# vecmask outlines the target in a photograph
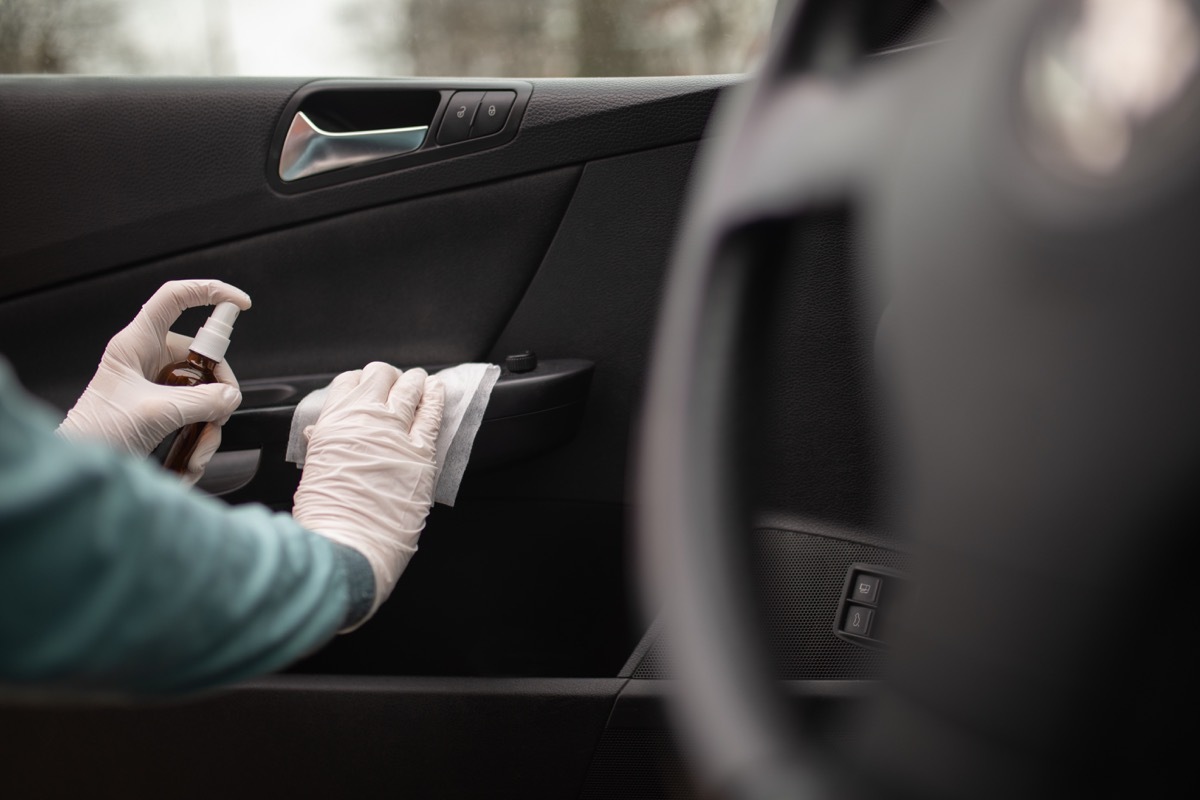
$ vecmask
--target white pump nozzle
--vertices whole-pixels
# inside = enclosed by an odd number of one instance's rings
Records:
[[[190,348],[191,351],[216,361],[223,359],[230,342],[229,337],[233,328],[233,324],[239,313],[238,307],[231,302],[223,302],[216,305],[205,325],[198,331]]]

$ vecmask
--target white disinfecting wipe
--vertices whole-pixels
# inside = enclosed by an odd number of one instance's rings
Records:
[[[445,404],[437,445],[436,460],[439,470],[433,501],[452,507],[468,462],[475,437],[479,429],[493,388],[501,373],[500,366],[482,363],[468,363],[445,369],[435,373],[445,388]],[[328,387],[311,392],[298,404],[291,423],[286,460],[302,468],[305,461],[308,442],[304,432],[307,427],[316,423],[324,406],[328,391]]]

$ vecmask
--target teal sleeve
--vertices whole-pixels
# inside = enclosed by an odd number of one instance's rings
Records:
[[[233,508],[188,489],[156,466],[123,456],[102,446],[71,443],[54,434],[54,420],[18,387],[6,364],[0,359],[0,689],[22,689],[90,695],[151,695],[194,691],[277,670],[320,646],[371,607],[374,586],[369,565],[361,555],[305,530],[288,516],[255,506]]]

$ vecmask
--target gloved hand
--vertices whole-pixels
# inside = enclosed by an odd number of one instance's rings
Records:
[[[373,362],[361,370],[340,374],[330,385],[326,403],[316,423],[305,430],[309,443],[302,478],[294,499],[293,517],[304,527],[331,540],[358,550],[370,562],[376,582],[375,604],[359,625],[369,618],[390,593],[416,549],[432,501],[436,475],[435,452],[444,404],[444,387],[419,368],[403,372],[385,363]]]
[[[231,285],[215,280],[168,281],[147,301],[133,321],[109,341],[95,376],[59,428],[60,435],[73,440],[100,440],[119,450],[145,457],[171,433],[190,423],[207,422],[183,480],[194,485],[220,444],[220,427],[242,401],[236,377],[226,362],[219,363],[214,371],[219,383],[190,387],[165,387],[154,382],[164,365],[184,359],[193,339],[169,331],[184,309],[229,301],[245,311],[252,304],[248,295]]]

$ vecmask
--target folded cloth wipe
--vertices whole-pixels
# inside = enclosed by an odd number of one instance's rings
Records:
[[[437,462],[439,470],[434,496],[435,503],[453,506],[470,454],[493,388],[500,375],[500,368],[494,364],[468,363],[442,370],[435,374],[445,387],[445,405],[437,446]],[[303,467],[308,444],[305,429],[316,422],[324,406],[328,388],[311,392],[297,406],[291,425],[286,460]]]

